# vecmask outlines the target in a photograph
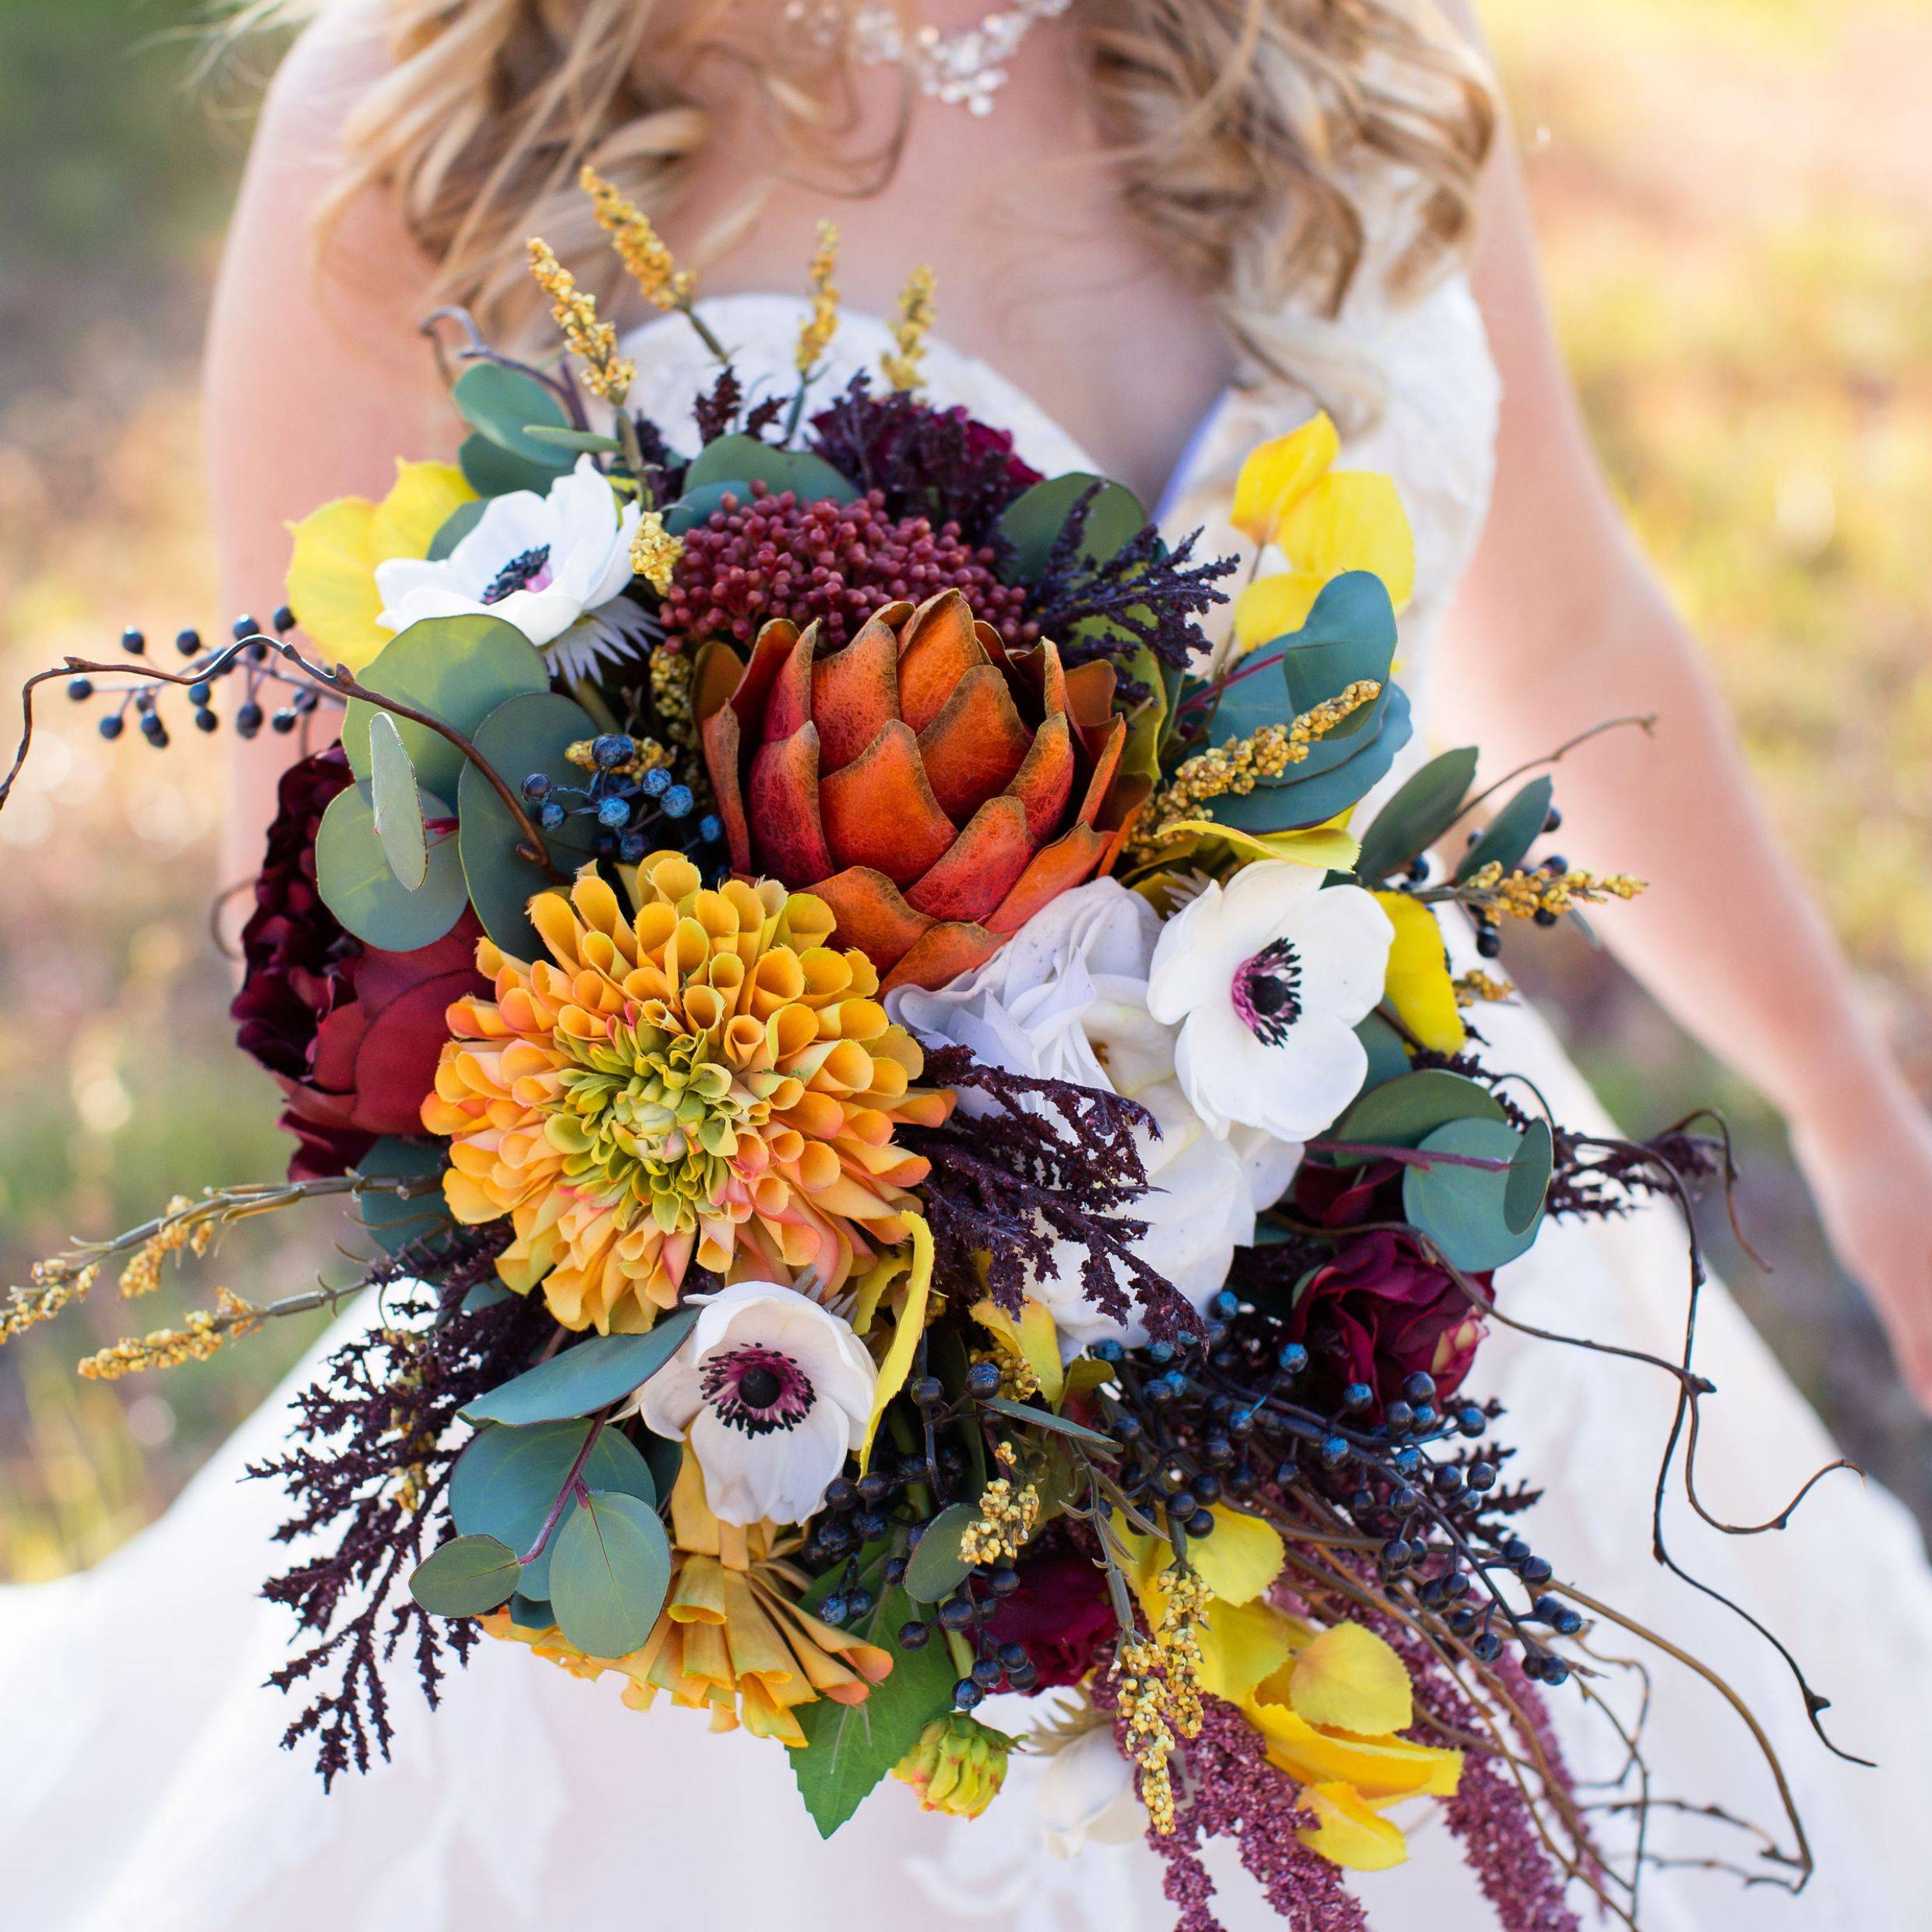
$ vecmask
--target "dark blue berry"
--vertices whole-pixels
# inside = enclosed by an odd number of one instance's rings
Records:
[[[968,1393],[976,1399],[985,1400],[998,1394],[1001,1380],[1000,1370],[996,1364],[989,1362],[982,1362],[973,1365],[968,1370],[965,1380],[965,1387]]]
[[[284,634],[294,627],[296,619],[291,608],[285,605],[277,608],[272,616],[272,627],[278,635]]]
[[[931,1631],[929,1625],[923,1622],[911,1621],[902,1625],[897,1633],[897,1641],[901,1648],[909,1651],[916,1651],[925,1647],[930,1639]]]
[[[598,803],[596,814],[598,823],[608,829],[620,829],[628,823],[631,810],[629,800],[619,797],[605,798]]]
[[[237,642],[254,636],[259,632],[259,627],[256,619],[251,615],[245,614],[236,618],[231,626],[231,635]]]
[[[633,755],[634,746],[629,737],[619,734],[604,734],[595,739],[591,749],[594,764],[598,770],[609,770],[625,763]]]
[[[971,1677],[960,1679],[954,1686],[953,1696],[955,1708],[964,1711],[970,1711],[983,1701],[985,1693]]]
[[[548,774],[540,771],[529,773],[522,781],[520,789],[523,798],[528,802],[538,802],[548,796],[552,788],[553,781]]]
[[[1289,1376],[1298,1375],[1306,1368],[1309,1359],[1308,1350],[1300,1343],[1289,1343],[1281,1348],[1277,1358],[1278,1366]]]
[[[111,714],[102,717],[98,720],[97,728],[103,739],[111,741],[118,739],[124,731],[124,721],[119,714]]]
[[[219,721],[217,715],[211,709],[203,707],[196,709],[192,714],[196,727],[204,732],[212,732],[218,728]]]
[[[996,1656],[982,1656],[975,1662],[971,1673],[974,1682],[985,1689],[990,1690],[996,1687],[1004,1673],[1004,1669]]]
[[[646,773],[640,781],[641,788],[647,795],[654,798],[660,797],[669,789],[672,782],[671,774],[667,769],[659,766]]]
[[[145,653],[146,647],[144,634],[137,628],[130,626],[124,629],[120,640],[123,649],[132,654],[140,655]]]
[[[1345,1387],[1341,1394],[1341,1405],[1345,1410],[1354,1411],[1366,1408],[1373,1399],[1373,1390],[1368,1384],[1352,1383]]]
[[[1416,1371],[1407,1376],[1402,1385],[1402,1394],[1412,1403],[1419,1404],[1430,1401],[1436,1394],[1436,1384],[1433,1377],[1423,1371]]]
[[[562,825],[567,815],[565,808],[561,802],[550,799],[541,804],[538,816],[538,823],[544,830],[553,830]]]
[[[199,654],[203,648],[203,641],[198,631],[192,628],[184,628],[178,633],[174,642],[178,653],[184,658],[191,658]]]
[[[850,1606],[845,1596],[835,1593],[823,1599],[820,1604],[817,1613],[823,1620],[836,1627],[843,1624],[849,1614]]]
[[[264,721],[264,714],[259,704],[251,700],[244,703],[236,714],[235,727],[238,735],[244,739],[251,739],[258,734]]]

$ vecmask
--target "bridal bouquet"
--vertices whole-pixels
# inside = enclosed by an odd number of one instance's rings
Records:
[[[463,331],[451,400],[468,428],[457,464],[404,461],[385,499],[332,502],[296,527],[286,609],[215,648],[184,633],[179,670],[69,662],[71,696],[161,745],[182,695],[196,725],[296,739],[244,936],[239,1043],[280,1085],[296,1150],[287,1182],[179,1197],[143,1228],[44,1261],[3,1312],[7,1334],[53,1315],[112,1267],[129,1296],[245,1216],[332,1194],[354,1202],[368,1259],[356,1284],[214,1305],[81,1364],[104,1377],[203,1359],[272,1317],[368,1291],[368,1311],[298,1405],[286,1455],[293,1566],[268,1584],[308,1642],[276,1679],[310,1698],[287,1740],[313,1740],[327,1780],[390,1748],[385,1665],[410,1654],[429,1694],[481,1634],[770,1741],[826,1834],[890,1778],[926,1808],[972,1816],[996,1800],[1014,1753],[1042,1753],[1044,1825],[1061,1847],[1146,1832],[1186,1928],[1214,1924],[1202,1841],[1224,1832],[1290,1924],[1362,1924],[1342,1874],[1402,1860],[1404,1801],[1440,1807],[1507,1927],[1573,1927],[1571,1881],[1627,1919],[1631,1894],[1562,1764],[1544,1694],[1599,1697],[1588,1630],[1621,1620],[1532,1546],[1534,1471],[1518,1473],[1478,1373],[1486,1330],[1513,1318],[1496,1278],[1554,1216],[1604,1215],[1724,1167],[1719,1142],[1679,1129],[1641,1145],[1570,1132],[1482,1054],[1501,934],[1638,890],[1547,852],[1558,818],[1542,770],[1478,787],[1475,749],[1451,749],[1385,786],[1411,728],[1395,660],[1413,553],[1388,480],[1341,469],[1325,418],[1251,455],[1232,511],[1258,557],[1218,645],[1200,627],[1232,567],[1164,541],[1118,482],[1032,471],[1003,432],[922,394],[932,278],[908,285],[879,377],[814,390],[838,317],[831,232],[822,235],[791,386],[751,393],[649,224],[593,176],[597,211],[646,294],[706,336],[718,368],[691,422],[653,422],[626,407],[635,372],[594,304],[540,242],[531,252],[569,356],[520,364]]]

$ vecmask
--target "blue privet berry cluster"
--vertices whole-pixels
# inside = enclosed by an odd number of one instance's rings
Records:
[[[662,764],[638,770],[638,742],[622,733],[610,733],[591,741],[588,774],[582,785],[562,784],[546,772],[532,772],[521,779],[521,792],[541,830],[556,831],[573,819],[589,819],[595,823],[593,848],[598,858],[635,864],[654,851],[673,848],[687,855],[708,880],[721,877],[728,868],[722,822],[714,812],[701,809],[694,790]]]
[[[963,1398],[950,1401],[938,1377],[921,1372],[907,1387],[924,1433],[925,1447],[897,1453],[881,1445],[866,1475],[854,1481],[841,1476],[830,1484],[802,1555],[810,1565],[843,1564],[834,1589],[818,1604],[817,1614],[837,1627],[857,1622],[876,1611],[879,1598],[861,1579],[883,1546],[886,1553],[877,1581],[888,1591],[903,1584],[912,1556],[947,1501],[967,1489],[968,1455],[954,1433],[981,1430],[977,1404],[999,1392],[999,1370],[989,1362],[968,1369]],[[965,1639],[973,1653],[970,1671],[954,1685],[954,1707],[969,1711],[996,1690],[1028,1692],[1038,1687],[1038,1671],[1023,1644],[996,1641],[986,1628],[1000,1602],[1021,1588],[1021,1574],[1012,1560],[1003,1558],[976,1566],[941,1600],[896,1629],[896,1641],[905,1651],[922,1650],[937,1634]]]
[[[213,705],[216,686],[238,678],[241,700],[232,714],[232,728],[243,739],[256,737],[266,724],[278,735],[292,732],[303,717],[316,711],[326,694],[277,658],[266,642],[258,642],[237,653],[233,645],[260,636],[260,627],[253,615],[242,615],[231,625],[232,643],[210,647],[196,629],[183,628],[175,637],[175,649],[189,669],[206,674],[187,684],[136,674],[126,681],[98,684],[92,676],[77,674],[66,686],[68,696],[77,703],[101,699],[111,704],[97,720],[99,734],[110,742],[123,736],[131,716],[146,742],[160,749],[171,741],[161,705],[168,693],[183,692],[195,728],[206,733],[217,731],[223,720]],[[150,645],[143,632],[131,626],[121,635],[122,648],[132,659],[146,658]],[[293,613],[285,606],[276,611],[272,624],[277,636],[285,636],[295,626]],[[275,706],[272,712],[264,707],[264,696]]]
[[[1331,1409],[1302,1401],[1311,1359],[1301,1343],[1281,1341],[1278,1324],[1224,1289],[1211,1304],[1200,1342],[1183,1349],[1161,1341],[1132,1351],[1103,1340],[1091,1352],[1115,1369],[1114,1381],[1098,1391],[1109,1432],[1126,1447],[1119,1488],[1136,1509],[1165,1525],[1178,1559],[1189,1541],[1212,1532],[1214,1503],[1264,1497],[1272,1513],[1293,1518],[1299,1495],[1354,1526],[1375,1564],[1381,1585],[1435,1617],[1482,1662],[1493,1662],[1513,1639],[1526,1675],[1552,1686],[1565,1682],[1571,1667],[1538,1636],[1538,1626],[1567,1637],[1582,1627],[1578,1612],[1545,1589],[1553,1571],[1508,1521],[1531,1498],[1497,1488],[1506,1449],[1473,1444],[1502,1412],[1497,1403],[1440,1402],[1433,1377],[1416,1371],[1374,1419],[1375,1392],[1366,1384],[1349,1385]]]

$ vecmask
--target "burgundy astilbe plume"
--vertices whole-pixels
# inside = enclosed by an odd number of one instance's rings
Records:
[[[437,1541],[457,1444],[446,1441],[462,1408],[527,1366],[556,1328],[539,1300],[513,1296],[464,1312],[469,1289],[493,1278],[495,1258],[508,1241],[508,1229],[500,1224],[459,1236],[457,1256],[420,1244],[371,1273],[385,1295],[383,1317],[333,1353],[317,1381],[296,1398],[293,1447],[248,1473],[284,1484],[296,1508],[277,1539],[303,1546],[305,1559],[263,1585],[263,1595],[294,1610],[300,1631],[316,1638],[269,1680],[284,1691],[332,1666],[335,1687],[319,1690],[284,1735],[286,1749],[312,1734],[325,1789],[345,1770],[367,1771],[374,1751],[387,1757],[393,1729],[382,1671],[407,1640],[428,1701],[438,1702],[445,1648],[463,1662],[475,1638],[473,1623],[431,1617],[407,1593],[407,1577]],[[409,1278],[439,1262],[440,1287]]]
[[[975,1097],[939,1128],[901,1128],[901,1141],[932,1164],[921,1190],[940,1279],[978,1282],[976,1256],[986,1267],[984,1292],[1016,1317],[1022,1312],[1028,1280],[1064,1265],[1055,1255],[1057,1243],[1079,1250],[1082,1292],[1095,1309],[1123,1324],[1139,1317],[1151,1336],[1165,1338],[1198,1325],[1193,1310],[1174,1287],[1133,1250],[1147,1225],[1123,1215],[1149,1187],[1135,1130],[1158,1132],[1145,1109],[1116,1095],[1070,1083],[1012,1073],[980,1063],[964,1045],[925,1042],[926,1081]]]

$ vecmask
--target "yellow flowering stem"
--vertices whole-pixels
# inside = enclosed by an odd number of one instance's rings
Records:
[[[541,238],[531,237],[527,243],[530,273],[551,300],[552,314],[569,348],[584,365],[586,382],[594,393],[615,409],[621,409],[635,375],[635,364],[619,354],[615,328],[599,316],[594,296],[580,288],[574,277]]]
[[[0,1344],[55,1314],[69,1302],[80,1299],[93,1285],[104,1264],[118,1255],[129,1255],[122,1293],[134,1296],[148,1292],[162,1257],[185,1246],[199,1255],[227,1225],[256,1215],[278,1211],[303,1200],[334,1195],[387,1194],[408,1200],[435,1192],[440,1183],[433,1177],[406,1179],[347,1174],[303,1182],[248,1185],[204,1191],[197,1200],[177,1196],[160,1215],[108,1240],[85,1244],[34,1264],[26,1288],[15,1287],[0,1308]],[[260,1317],[300,1313],[334,1304],[358,1290],[354,1285],[337,1289],[320,1287],[253,1310]]]
[[[673,255],[645,213],[587,163],[580,171],[579,186],[591,199],[596,219],[611,239],[612,248],[646,299],[661,311],[682,314],[710,352],[721,364],[729,365],[732,354],[694,309],[695,277],[689,270],[678,269]]]
[[[799,430],[809,391],[819,373],[823,357],[837,329],[840,292],[834,282],[840,236],[837,225],[827,220],[819,223],[817,245],[809,266],[809,276],[813,293],[812,307],[800,330],[794,360],[800,380],[787,418],[783,441],[788,446]]]
[[[101,1349],[80,1361],[77,1372],[86,1379],[112,1380],[129,1373],[210,1359],[231,1336],[245,1334],[259,1327],[263,1311],[224,1288],[218,1289],[216,1309],[193,1310],[179,1329],[159,1329],[139,1339],[129,1338]]]
[[[926,341],[936,316],[936,276],[930,266],[921,266],[913,270],[899,299],[896,316],[890,326],[895,350],[882,358],[882,371],[895,391],[915,392],[922,384],[922,365],[925,352]]]

